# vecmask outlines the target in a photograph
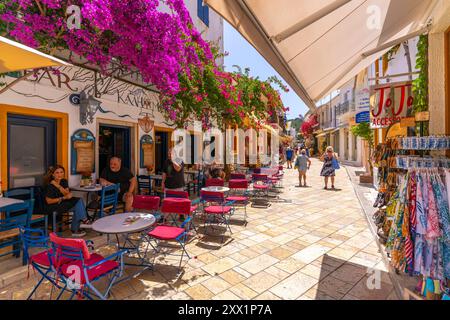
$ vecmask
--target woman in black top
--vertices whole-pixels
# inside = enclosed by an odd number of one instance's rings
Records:
[[[61,213],[73,212],[73,216],[72,220],[71,229],[73,237],[81,237],[85,235],[85,232],[80,231],[80,223],[88,223],[86,211],[83,201],[79,198],[73,197],[73,196],[69,189],[67,180],[64,178],[65,174],[65,170],[61,165],[57,165],[54,167],[50,167],[46,175],[46,198],[45,196],[46,204],[46,211],[50,214],[54,212]]]

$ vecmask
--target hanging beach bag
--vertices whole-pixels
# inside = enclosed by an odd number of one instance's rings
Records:
[[[340,168],[339,162],[334,156],[332,160],[332,165],[335,170],[339,170]]]

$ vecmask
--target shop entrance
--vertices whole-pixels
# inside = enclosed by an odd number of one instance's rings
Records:
[[[112,125],[100,125],[99,134],[99,176],[104,168],[108,167],[108,161],[111,156],[118,156],[122,158],[122,166],[130,169],[131,161],[131,148],[130,129],[129,127]]]
[[[30,116],[16,115],[7,115],[8,136],[8,163],[8,187],[12,188],[38,186],[43,184],[43,179],[48,167],[56,164],[57,125],[55,119]]]
[[[155,173],[160,174],[162,173],[163,166],[168,157],[169,143],[169,132],[155,131],[155,146],[156,144],[155,153]]]

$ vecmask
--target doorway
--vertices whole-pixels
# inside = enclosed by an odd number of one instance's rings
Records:
[[[8,114],[7,118],[8,134],[8,139],[7,143],[8,149],[8,158],[7,163],[8,171],[8,187],[13,188],[37,186],[43,185],[44,175],[49,167],[56,165],[57,131],[57,124],[55,119],[21,115],[16,115]]]
[[[131,148],[130,129],[129,127],[112,125],[100,125],[99,132],[99,176],[108,165],[108,162],[111,156],[120,156],[122,160],[122,166],[131,169]]]
[[[169,143],[169,133],[167,132],[159,131],[155,131],[155,146],[156,144],[155,153],[155,171],[158,175],[162,173],[163,166],[168,157]]]

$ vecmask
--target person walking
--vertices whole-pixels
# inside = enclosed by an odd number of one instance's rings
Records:
[[[320,175],[324,177],[325,186],[324,189],[327,190],[328,188],[328,181],[331,177],[331,183],[332,185],[331,187],[334,191],[335,187],[334,185],[335,181],[335,171],[336,169],[334,164],[333,163],[334,161],[338,161],[337,155],[334,152],[333,148],[330,146],[326,148],[326,152],[321,156],[320,160],[324,162],[323,165]]]
[[[297,157],[295,162],[294,167],[298,169],[299,175],[299,187],[302,187],[302,178],[304,182],[303,186],[307,188],[306,178],[306,174],[307,170],[309,170],[311,165],[311,161],[307,155],[306,154],[306,150],[302,149],[299,156]]]
[[[286,155],[287,167],[288,169],[292,169],[292,161],[294,153],[294,152],[291,147],[288,147],[286,151]]]

